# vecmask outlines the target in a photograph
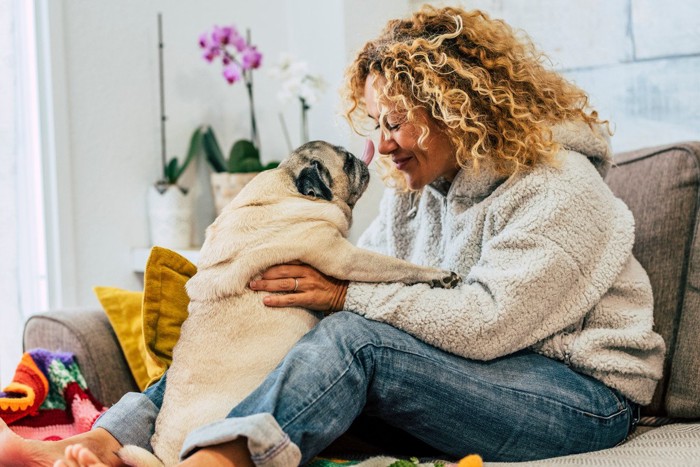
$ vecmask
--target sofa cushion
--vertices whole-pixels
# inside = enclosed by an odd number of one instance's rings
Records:
[[[145,361],[146,370],[150,379],[148,385],[158,381],[172,362],[173,349],[179,338],[181,327],[187,316],[189,300],[185,287],[186,282],[195,274],[197,270],[195,265],[179,254],[165,248],[154,246],[151,251],[145,270],[142,312],[143,326],[143,335],[146,350]]]
[[[161,247],[153,247],[149,256],[145,270],[144,281],[144,291],[130,291],[112,287],[95,286],[94,290],[108,317],[136,382],[141,390],[159,380],[172,362],[173,349],[179,338],[181,325],[186,318],[189,300],[184,284],[196,273],[196,266],[188,260],[175,252]]]
[[[652,403],[643,410],[648,415],[688,418],[700,417],[700,348],[697,337],[700,332],[700,268],[699,241],[697,237],[700,184],[700,142],[657,147],[619,154],[606,179],[613,192],[627,203],[634,215],[636,224],[635,256],[648,272],[654,294],[655,329],[665,338],[667,349],[664,367],[664,377],[657,387]]]
[[[143,292],[125,290],[114,287],[95,286],[93,289],[105,312],[116,335],[132,374],[140,390],[144,390],[150,380],[145,364],[146,351],[142,325],[142,312]]]

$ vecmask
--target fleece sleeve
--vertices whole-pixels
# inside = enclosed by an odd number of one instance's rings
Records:
[[[609,201],[598,203],[595,197],[567,196],[545,190],[529,194],[516,206],[494,206],[495,215],[508,214],[495,234],[483,245],[480,258],[470,271],[459,271],[463,276],[463,282],[456,290],[432,289],[428,285],[380,284],[351,283],[347,293],[346,308],[371,319],[389,323],[436,347],[469,359],[490,360],[525,348],[580,321],[613,282],[630,253],[633,234],[629,228],[616,229],[613,220],[616,215],[609,205]],[[616,255],[613,261],[604,261],[605,256]]]

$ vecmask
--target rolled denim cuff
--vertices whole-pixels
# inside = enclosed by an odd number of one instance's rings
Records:
[[[141,393],[127,393],[114,405],[106,412],[99,417],[93,425],[93,428],[102,428],[108,431],[122,446],[129,445],[135,445],[152,452],[150,441],[155,429],[155,421],[158,414],[158,409],[152,401],[145,395]]]
[[[281,467],[298,466],[301,460],[301,453],[298,447],[281,428],[270,413],[262,413],[243,417],[225,419],[199,428],[191,432],[185,440],[180,456],[182,460],[197,450],[205,447],[218,445],[235,440],[240,437],[247,437],[247,444],[253,462],[256,466],[267,467]]]

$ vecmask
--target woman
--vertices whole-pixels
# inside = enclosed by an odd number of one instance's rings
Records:
[[[344,296],[344,310],[325,319],[295,346],[275,371],[224,420],[193,431],[185,442],[182,465],[291,465],[306,462],[344,432],[361,412],[399,427],[452,457],[478,452],[486,461],[514,461],[551,457],[606,448],[622,442],[634,426],[637,406],[649,403],[660,375],[665,343],[652,329],[652,295],[647,275],[632,255],[633,219],[625,205],[613,196],[601,177],[610,164],[610,149],[597,114],[587,108],[586,94],[543,66],[534,48],[503,23],[478,12],[425,8],[406,20],[391,21],[380,37],[366,44],[348,71],[348,118],[357,129],[367,119],[378,129],[380,161],[390,186],[381,202],[379,215],[359,241],[361,246],[408,260],[459,272],[465,280],[456,290],[431,289],[424,285],[339,283],[302,264],[272,267],[251,288],[278,293],[264,298],[269,307],[293,304],[327,311],[336,296]],[[122,443],[147,446],[166,380],[142,394],[129,394],[101,418],[92,432],[53,446],[23,442],[3,431],[1,445],[26,459],[31,448],[37,460],[49,458],[47,452],[79,441],[87,445],[68,447],[63,465],[119,464],[113,453]]]

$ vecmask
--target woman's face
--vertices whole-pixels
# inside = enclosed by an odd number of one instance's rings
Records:
[[[388,137],[381,131],[379,132],[377,150],[381,154],[390,156],[397,169],[402,172],[409,187],[414,190],[420,189],[442,176],[449,181],[453,180],[459,169],[450,140],[445,133],[441,131],[433,119],[429,117],[425,111],[418,114],[430,131],[423,148],[419,147],[418,140],[421,133],[420,128],[411,122],[403,121],[401,116],[393,115],[390,110],[387,114],[385,125],[388,130]],[[376,121],[378,125],[381,111],[377,101],[374,85],[376,80],[379,86],[383,85],[386,79],[371,75],[366,79],[364,94],[365,102],[369,116]]]

